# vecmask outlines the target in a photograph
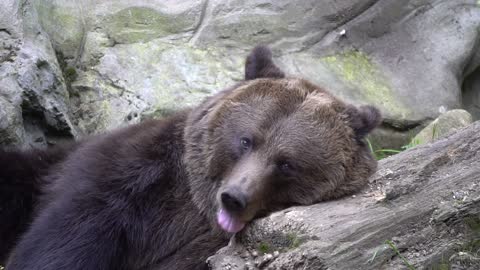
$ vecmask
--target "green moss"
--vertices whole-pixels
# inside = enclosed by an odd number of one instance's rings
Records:
[[[480,234],[480,217],[474,217],[472,216],[465,219],[465,222],[469,229],[473,231],[474,233],[479,234]]]
[[[50,20],[60,24],[61,25],[67,29],[72,29],[78,27],[80,24],[80,18],[75,16],[76,15],[72,14],[65,10],[62,10],[58,8],[53,8],[45,15],[50,16]]]
[[[39,60],[37,61],[36,61],[35,65],[36,63],[36,65],[39,69],[44,68],[48,68],[50,64],[47,61],[43,60]]]
[[[264,254],[272,252],[271,246],[267,243],[263,242],[261,242],[258,246],[257,250],[262,254]]]
[[[448,260],[443,259],[440,263],[437,264],[432,266],[431,270],[450,270],[450,262],[449,264]]]
[[[159,37],[178,32],[189,25],[185,17],[176,17],[161,13],[151,8],[141,7],[131,7],[122,10],[111,15],[106,18],[105,25],[109,36],[119,43],[126,43],[145,42]]]
[[[480,217],[476,216],[474,217],[473,216],[465,218],[465,223],[469,229],[470,230],[471,240],[467,242],[464,246],[462,251],[464,251],[476,254],[480,251]]]
[[[156,108],[152,113],[148,113],[150,114],[144,116],[146,120],[147,119],[160,119],[174,114],[177,110],[170,108]]]
[[[262,254],[271,253],[275,251],[279,251],[281,252],[286,251],[297,248],[303,243],[308,240],[306,236],[301,236],[294,232],[290,232],[288,233],[273,233],[263,236],[262,241],[256,242],[255,248],[258,252]]]
[[[290,233],[286,235],[286,237],[288,241],[288,247],[289,249],[293,249],[298,247],[300,246],[302,242],[300,238],[295,234],[294,233]]]
[[[60,49],[65,52],[65,54],[70,56],[75,54],[81,42],[84,28],[80,12],[78,8],[73,8],[67,4],[65,7],[48,1],[44,1],[36,0],[35,5],[38,15],[39,21],[43,28],[49,35],[53,42],[55,49]]]
[[[358,88],[361,92],[360,94],[369,102],[383,107],[387,109],[392,113],[398,115],[404,119],[408,113],[408,109],[398,101],[398,99],[384,77],[379,70],[364,53],[357,51],[350,51],[342,54],[325,57],[322,60],[330,70],[339,75],[340,78],[353,87]]]
[[[39,14],[39,18],[43,24],[45,24],[50,27],[57,23],[63,28],[69,29],[78,26],[80,18],[74,14],[71,10],[62,8],[51,3],[46,2],[42,2],[41,5],[38,0],[37,3],[36,8]]]
[[[65,80],[67,83],[71,83],[71,82],[75,81],[78,76],[78,75],[75,68],[71,67],[67,67],[64,71],[64,76]]]

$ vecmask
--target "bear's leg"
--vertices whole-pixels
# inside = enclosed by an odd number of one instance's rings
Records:
[[[8,260],[6,270],[12,269],[19,270],[35,269],[42,270],[66,269],[73,270],[114,270],[131,269],[128,265],[124,224],[121,214],[115,213],[102,199],[68,195],[58,197],[44,208],[34,220],[28,231],[23,235],[19,243],[14,249]]]

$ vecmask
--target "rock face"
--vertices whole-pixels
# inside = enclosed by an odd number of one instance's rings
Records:
[[[275,52],[278,64],[292,74],[306,77],[353,103],[367,103],[379,106],[386,117],[383,128],[371,139],[381,147],[398,147],[405,143],[423,126],[443,112],[462,107],[462,84],[465,77],[463,97],[465,108],[478,118],[479,88],[476,82],[480,60],[478,33],[480,10],[475,0],[438,1],[430,0],[413,1],[369,0],[341,1],[335,0],[313,1],[262,0],[246,1],[196,0],[169,1],[161,0],[4,0],[0,5],[1,68],[0,115],[7,114],[0,123],[1,144],[20,144],[48,140],[55,135],[79,136],[99,132],[128,123],[137,122],[146,117],[161,116],[179,108],[195,104],[204,97],[222,89],[234,81],[242,79],[241,68],[245,54],[257,43],[268,44]]]
[[[223,47],[201,48],[190,43],[204,15],[206,3],[199,1],[84,1],[74,2],[66,0],[47,3],[39,1],[36,6],[44,29],[52,39],[52,43],[56,50],[62,52],[62,58],[66,68],[72,76],[70,82],[76,124],[85,134],[94,133],[129,123],[139,122],[144,116],[161,116],[185,106],[195,105],[204,97],[221,90],[231,83],[242,78],[241,67],[246,53],[230,51]],[[229,57],[230,53],[236,57]]]
[[[7,0],[0,3],[0,57],[1,62],[0,71],[0,144],[31,146],[45,146],[48,138],[55,137],[55,134],[66,135],[77,135],[76,128],[72,123],[70,115],[71,109],[67,89],[51,43],[48,37],[41,27],[36,13],[31,3],[27,1],[20,2]]]
[[[431,144],[417,147],[381,161],[378,172],[371,178],[369,187],[355,196],[336,201],[326,202],[307,207],[294,207],[256,221],[235,237],[228,246],[209,259],[210,269],[408,269],[409,264],[418,269],[479,269],[480,209],[480,121],[473,124],[457,133]]]
[[[255,44],[268,44],[275,52],[278,65],[289,73],[306,77],[350,102],[377,105],[386,117],[382,127],[371,140],[380,147],[396,148],[407,143],[415,133],[446,111],[463,107],[480,120],[480,56],[479,43],[480,10],[477,0],[436,1],[432,0],[358,0],[352,1],[228,0],[1,0],[0,5],[0,146],[44,147],[60,138],[80,137],[138,121],[146,117],[163,116],[179,108],[196,104],[203,98],[243,78],[242,69],[244,56]],[[210,260],[213,269],[240,269],[248,263],[254,268],[285,269],[403,269],[405,265],[401,258],[385,241],[391,239],[402,256],[420,269],[443,263],[442,258],[452,265],[467,264],[478,270],[464,245],[472,237],[471,223],[477,226],[480,206],[479,177],[480,124],[478,122],[462,132],[382,161],[379,172],[372,180],[370,189],[355,197],[302,208],[289,209],[259,221],[236,239],[238,243],[224,250]],[[253,258],[254,251],[268,253]]]

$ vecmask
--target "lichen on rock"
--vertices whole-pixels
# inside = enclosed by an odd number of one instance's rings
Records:
[[[359,91],[365,102],[379,106],[392,118],[405,119],[411,112],[399,99],[385,77],[381,72],[381,68],[375,65],[372,61],[366,54],[359,51],[349,51],[338,54],[324,57],[322,60],[333,72],[337,74],[339,79],[344,81]]]

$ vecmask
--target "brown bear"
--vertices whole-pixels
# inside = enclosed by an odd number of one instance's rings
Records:
[[[247,57],[244,81],[206,100],[196,108],[183,110],[165,119],[148,121],[107,134],[84,140],[59,149],[24,152],[0,151],[0,186],[1,210],[0,237],[7,240],[4,245],[9,248],[15,245],[9,256],[6,269],[205,269],[205,259],[227,243],[232,234],[240,231],[253,219],[293,205],[306,205],[352,193],[362,187],[377,166],[364,141],[364,137],[380,123],[380,112],[372,106],[355,107],[344,103],[319,87],[304,79],[286,76],[271,60],[271,52],[265,47],[259,46]]]

